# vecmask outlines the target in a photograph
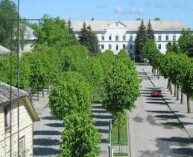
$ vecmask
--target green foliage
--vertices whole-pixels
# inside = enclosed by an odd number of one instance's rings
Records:
[[[187,54],[189,56],[193,56],[193,35],[190,29],[189,28],[187,29],[183,29],[181,33],[181,35],[178,41],[179,45],[180,48],[182,52]]]
[[[136,60],[139,61],[140,61],[140,56],[142,53],[143,46],[147,39],[147,35],[146,28],[144,24],[143,20],[142,20],[140,25],[136,34],[135,45],[135,52]]]
[[[115,118],[121,111],[123,113],[125,109],[131,110],[134,106],[134,103],[136,99],[139,94],[139,82],[137,76],[132,74],[134,70],[128,68],[128,66],[124,64],[121,60],[117,59],[114,62],[112,67],[105,78],[103,84],[105,93],[103,101],[103,104],[107,110],[111,112]]]
[[[147,25],[147,39],[153,40],[154,42],[155,39],[154,32],[152,28],[150,20],[149,21]]]
[[[1,18],[0,27],[0,44],[6,47],[10,47],[11,33],[12,31],[13,35],[15,34],[14,30],[16,30],[16,22],[12,20],[12,21],[9,19],[15,19],[19,18],[17,17],[18,15],[16,5],[13,1],[7,0],[1,0],[0,3],[0,20]]]
[[[52,114],[58,119],[62,119],[67,116],[74,112],[79,113],[83,112],[86,114],[90,113],[92,97],[91,92],[91,88],[88,83],[85,82],[85,78],[80,74],[76,72],[67,72],[62,76],[60,76],[60,77],[56,84],[54,84],[53,88],[49,96],[49,103],[51,110]]]
[[[84,114],[72,114],[67,117],[64,118],[64,121],[66,129],[63,132],[61,148],[62,149],[62,153],[61,153],[63,157],[95,157],[99,156],[100,152],[100,149],[98,145],[101,139],[101,137],[95,127],[89,116],[88,116]]]
[[[92,31],[90,26],[86,27],[86,25],[87,24],[83,23],[83,28],[82,28],[80,33],[79,40],[80,44],[86,46],[88,49],[90,53],[89,54],[90,56],[94,56],[100,52],[99,47],[98,39],[95,33]]]
[[[56,45],[59,47],[67,46],[71,45],[75,45],[78,44],[78,40],[77,42],[76,40],[68,29],[68,28],[66,25],[65,21],[60,19],[61,18],[52,18],[46,15],[44,15],[43,19],[44,20],[40,22],[38,26],[37,25],[32,28],[36,28],[37,36],[37,44],[45,44],[45,43],[50,46]]]
[[[179,52],[181,51],[179,46],[178,43],[173,42],[175,43],[168,42],[167,46],[166,44],[167,49],[166,53],[171,53],[171,52],[179,54],[177,53],[181,53]]]

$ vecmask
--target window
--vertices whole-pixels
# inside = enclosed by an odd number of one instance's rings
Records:
[[[130,41],[133,41],[133,35],[130,36]]]
[[[108,47],[111,51],[112,48],[112,45],[110,44],[109,43]]]
[[[104,49],[104,45],[102,43],[101,45],[101,49]]]
[[[166,36],[166,41],[170,40],[169,39],[169,36],[167,34]]]
[[[133,48],[133,45],[131,43],[130,45],[130,50],[134,49]]]
[[[118,50],[118,44],[116,44],[116,50]]]
[[[109,38],[110,42],[112,39],[112,37],[110,35]]]
[[[104,36],[101,36],[101,40],[104,41]]]
[[[23,137],[19,139],[19,151],[20,155],[18,156],[23,157],[25,157],[25,136],[23,136]]]
[[[176,35],[173,35],[173,41],[176,41]]]
[[[123,41],[127,40],[126,39],[126,36],[123,36]]]
[[[161,44],[158,44],[158,49],[161,49]]]
[[[158,41],[159,41],[163,40],[161,39],[161,35],[158,36]]]
[[[118,41],[119,40],[119,36],[117,34],[115,40]]]
[[[126,49],[126,45],[124,43],[123,45],[123,49]]]
[[[5,125],[5,129],[8,130],[10,129],[10,111],[11,107],[9,106],[5,106],[4,109],[4,117]]]

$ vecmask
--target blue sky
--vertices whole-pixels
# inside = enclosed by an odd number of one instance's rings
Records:
[[[193,0],[20,0],[20,12],[21,16],[28,19],[41,18],[45,13],[53,17],[59,17],[64,19],[79,20],[90,20],[93,16],[95,20],[133,20],[137,18],[148,19],[153,19],[157,16],[163,20],[175,20],[183,22],[187,27],[193,28]],[[13,0],[17,4],[18,0]]]

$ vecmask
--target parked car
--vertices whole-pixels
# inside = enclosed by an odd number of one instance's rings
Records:
[[[161,97],[162,95],[161,89],[159,88],[153,88],[151,94],[152,97]]]

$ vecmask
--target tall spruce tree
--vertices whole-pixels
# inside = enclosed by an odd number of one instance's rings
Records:
[[[140,25],[136,34],[135,45],[135,55],[136,61],[140,61],[141,59],[142,52],[144,43],[146,42],[147,38],[147,33],[146,28],[144,24],[144,21],[142,20]]]
[[[79,38],[80,45],[81,44],[87,47],[89,51],[90,56],[95,56],[98,52],[99,54],[100,49],[99,51],[99,45],[98,40],[96,34],[92,31],[90,26],[86,27],[86,23],[84,21],[83,25],[83,29],[82,27]]]
[[[152,26],[150,20],[149,21],[147,25],[147,39],[155,40],[154,32],[152,28]]]

